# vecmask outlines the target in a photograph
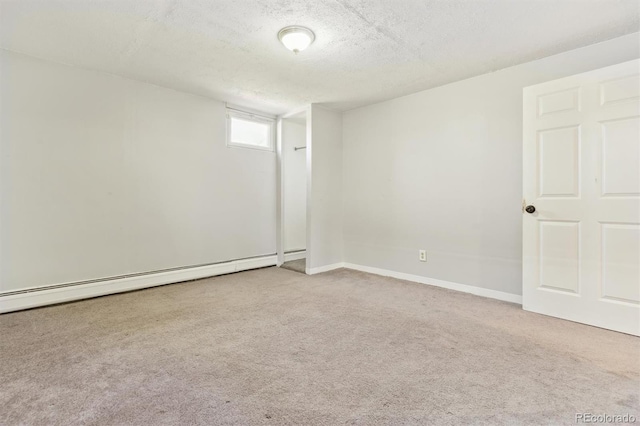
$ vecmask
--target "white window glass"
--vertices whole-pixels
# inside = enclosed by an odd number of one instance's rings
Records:
[[[269,119],[239,112],[232,110],[227,110],[227,144],[230,146],[236,146],[252,148],[273,151],[273,145],[274,121]]]

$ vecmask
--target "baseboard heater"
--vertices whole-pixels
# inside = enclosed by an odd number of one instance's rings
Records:
[[[0,293],[0,313],[4,313],[101,296],[163,285],[188,281],[220,275],[276,265],[278,257],[274,254],[265,255],[208,264],[182,267],[96,279],[9,291]]]

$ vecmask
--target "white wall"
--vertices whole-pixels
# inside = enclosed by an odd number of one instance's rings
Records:
[[[522,87],[630,60],[640,56],[639,34],[632,34],[621,38],[392,100],[350,111],[344,114],[344,258],[346,262],[517,294],[521,294],[522,108]],[[427,249],[428,263],[418,262],[418,249]]]
[[[297,150],[293,148],[306,146],[306,124],[301,119],[282,119],[283,174],[284,206],[284,252],[306,249],[306,189],[307,185],[306,162],[306,150]]]
[[[342,141],[342,113],[327,110],[318,105],[311,105],[309,133],[310,145],[307,149],[307,167],[311,177],[308,181],[308,192],[310,196],[308,203],[307,220],[309,224],[307,238],[307,273],[317,272],[320,268],[339,263],[343,261],[342,196],[343,192],[342,165],[343,152]]]
[[[106,74],[61,65],[0,51],[0,291],[10,290],[215,262],[275,253],[275,153],[225,146],[225,108],[220,102]]]

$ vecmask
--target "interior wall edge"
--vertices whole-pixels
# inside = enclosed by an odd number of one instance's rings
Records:
[[[307,127],[308,134],[307,163],[307,195],[308,199],[307,210],[307,273],[341,263],[344,259],[343,248],[343,178],[343,114],[322,107],[317,104],[312,104]]]
[[[22,56],[39,61],[76,69],[89,72],[93,72],[108,76],[139,83],[184,94],[195,96],[204,99],[224,103],[228,102],[224,99],[211,97],[192,91],[183,90],[137,78],[114,73],[95,68],[79,66],[74,64],[42,57],[0,46],[0,51],[4,51],[11,54]],[[276,118],[278,114],[267,113]]]
[[[640,31],[630,33],[573,49],[566,50],[552,55],[538,57],[538,58],[515,64],[503,68],[499,68],[488,72],[473,75],[443,84],[415,91],[403,95],[377,101],[354,107],[341,110],[343,114],[392,101],[414,96],[423,92],[428,92],[437,89],[444,88],[494,74],[498,74],[509,71],[513,69],[537,62],[548,61],[552,61],[571,53],[579,54],[582,51],[586,51],[609,43],[624,42],[629,39],[637,45],[640,43]],[[631,60],[640,56],[640,51],[638,51],[638,56],[627,60]]]
[[[268,115],[271,118],[277,119],[280,116],[272,110],[266,110],[259,105],[255,105],[249,102],[241,104],[230,102],[222,97],[216,97],[210,96],[191,90],[177,89],[173,87],[140,78],[132,77],[127,75],[114,73],[97,68],[86,67],[66,62],[35,55],[0,46],[0,51],[4,51],[11,54],[22,56],[40,61],[85,71],[93,72],[138,83],[144,84],[158,88],[193,96],[211,101],[220,102],[236,108],[240,110],[249,110]]]

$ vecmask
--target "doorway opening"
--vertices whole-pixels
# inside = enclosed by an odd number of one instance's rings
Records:
[[[278,264],[283,268],[306,274],[307,264],[307,170],[308,158],[310,154],[307,150],[307,109],[284,117],[280,120],[279,127],[280,192],[281,196],[280,205],[280,243],[278,249]]]

